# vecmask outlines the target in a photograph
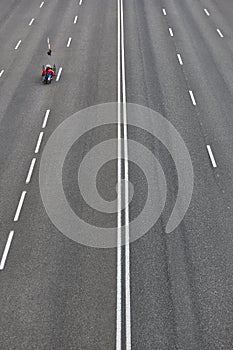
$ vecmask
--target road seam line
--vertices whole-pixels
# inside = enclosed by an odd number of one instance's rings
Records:
[[[118,152],[118,170],[117,174],[118,180],[117,188],[118,186],[117,207],[117,295],[116,318],[116,350],[122,350],[121,344],[122,340],[122,265],[121,267],[122,261],[122,235],[121,237],[122,229],[122,225],[121,206],[122,202],[121,183],[121,164],[122,160],[121,159],[121,34],[120,29],[121,31],[120,14],[120,0],[118,0],[118,41],[117,45],[118,49],[118,98],[117,96],[118,102]]]

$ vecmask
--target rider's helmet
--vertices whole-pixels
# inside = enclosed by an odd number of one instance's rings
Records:
[[[45,66],[46,70],[51,69],[51,65],[48,64]]]

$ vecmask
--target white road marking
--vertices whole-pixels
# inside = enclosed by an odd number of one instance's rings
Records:
[[[20,39],[15,47],[15,49],[16,51],[19,47],[21,43],[21,41]]]
[[[193,105],[196,106],[196,104],[197,106],[196,101],[193,93],[190,89],[189,92]]]
[[[40,8],[42,8],[44,4],[44,0],[40,5]]]
[[[3,270],[5,266],[6,261],[10,248],[13,238],[14,234],[14,233],[13,229],[12,232],[11,230],[8,236],[7,242],[3,253],[0,265],[0,270]]]
[[[17,222],[19,218],[23,205],[25,198],[27,192],[25,191],[23,191],[21,195],[20,201],[19,201],[17,209],[15,214],[14,221],[15,222]]]
[[[163,13],[165,17],[167,15],[166,10],[167,9],[163,8]]]
[[[171,37],[175,36],[174,35],[172,28],[169,28],[169,32]]]
[[[42,140],[44,133],[45,132],[40,132],[40,135],[39,135],[36,147],[35,151],[36,155],[39,151]]]
[[[74,19],[74,22],[72,23],[76,24],[78,19],[78,18],[77,14]]]
[[[205,12],[207,16],[211,16],[210,15],[209,11],[205,8],[204,11]]]
[[[131,310],[130,287],[130,256],[129,223],[129,190],[128,157],[128,152],[127,119],[127,111],[126,107],[127,101],[126,95],[125,60],[125,55],[124,32],[124,23],[123,4],[123,0],[121,0],[121,59],[122,87],[123,107],[124,141],[124,162],[125,196],[125,309],[126,341],[126,350],[131,350]]]
[[[72,39],[70,36],[67,43],[67,47],[71,47],[70,46]]]
[[[83,5],[82,4],[82,0],[79,1],[79,6]]]
[[[50,113],[50,109],[48,109],[45,114],[45,115],[42,127],[44,129],[46,127],[48,119]]]
[[[26,184],[30,183],[30,182],[33,172],[36,161],[36,158],[33,158],[31,162],[31,163],[28,173],[26,180]]]
[[[224,36],[220,30],[220,29],[217,28],[217,31],[220,37],[223,38]]]
[[[120,0],[118,0],[118,167],[117,165],[118,170],[117,177],[118,181],[117,186],[118,190],[117,205],[117,295],[116,318],[116,350],[121,350],[122,332],[122,266],[121,268],[122,260],[122,252],[121,243],[122,245],[121,236],[122,238],[121,231],[122,220],[121,211],[122,196],[121,191],[121,168],[122,164],[121,155],[121,42],[120,37],[121,39],[120,24]]]
[[[32,18],[29,24],[30,27],[33,23],[35,19],[36,18]]]
[[[60,78],[63,68],[61,67],[60,66],[56,80],[58,82]]]
[[[183,61],[181,56],[182,55],[178,54],[177,55],[180,65],[183,65]]]
[[[1,78],[4,72],[3,68],[0,73],[0,76]]]
[[[207,145],[207,149],[209,154],[210,160],[211,158],[212,165],[215,169],[217,166],[213,153],[210,145]]]

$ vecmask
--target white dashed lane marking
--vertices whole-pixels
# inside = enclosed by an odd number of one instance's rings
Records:
[[[34,168],[36,162],[36,158],[33,158],[31,162],[30,166],[26,180],[26,184],[30,183]]]
[[[27,192],[25,191],[23,191],[21,195],[17,209],[15,214],[14,221],[15,222],[17,222],[19,218],[24,202],[25,198]]]
[[[78,19],[78,16],[75,16],[74,21],[73,23],[76,24]]]
[[[189,92],[193,105],[196,106],[196,104],[197,106],[196,101],[193,93],[190,89]]]
[[[70,46],[72,39],[70,36],[67,43],[67,47],[71,47]]]
[[[217,164],[214,157],[212,150],[210,145],[207,145],[207,149],[211,162],[213,167],[216,168],[217,166]]]
[[[14,234],[14,233],[13,229],[12,232],[11,230],[8,236],[7,242],[3,253],[0,265],[0,270],[3,270],[5,266],[6,261],[10,248],[13,238]]]
[[[179,54],[177,54],[178,62],[179,60],[180,65],[183,65],[183,61],[181,55]]]
[[[45,114],[45,115],[42,127],[44,129],[46,127],[48,119],[50,113],[50,109],[48,109]]]
[[[60,67],[58,73],[56,80],[58,82],[61,76],[61,74],[63,69],[64,68]]]
[[[35,19],[36,18],[32,18],[29,24],[30,27],[33,23]]]
[[[171,37],[175,36],[174,35],[172,28],[169,28],[169,32]]]
[[[44,133],[42,132],[40,132],[40,135],[39,135],[35,151],[36,154],[39,152],[40,148]]]
[[[217,28],[217,31],[220,37],[223,38],[224,36],[220,30],[220,29]]]
[[[22,41],[20,39],[15,47],[15,49],[16,51],[19,47]]]

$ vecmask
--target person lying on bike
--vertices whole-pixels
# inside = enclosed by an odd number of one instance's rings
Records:
[[[44,76],[48,75],[48,77],[52,78],[54,76],[54,72],[51,66],[50,65],[46,65],[42,72],[42,77],[46,77]]]

